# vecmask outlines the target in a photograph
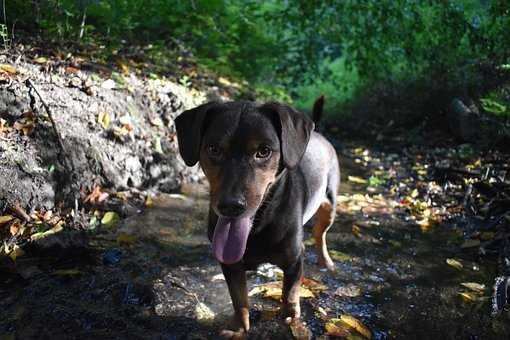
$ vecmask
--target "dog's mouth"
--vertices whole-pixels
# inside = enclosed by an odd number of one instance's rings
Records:
[[[252,217],[245,217],[235,218],[219,216],[217,222],[214,232],[212,243],[212,246],[214,255],[219,262],[226,264],[232,264],[240,261],[245,253],[247,242],[249,236],[252,223]]]

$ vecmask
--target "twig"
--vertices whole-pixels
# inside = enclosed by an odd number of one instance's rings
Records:
[[[61,149],[64,160],[65,165],[71,176],[74,172],[74,168],[73,164],[68,157],[68,153],[67,153],[60,134],[58,130],[54,119],[50,109],[33,83],[28,78],[25,82],[29,88],[29,92],[32,88],[39,98],[49,118],[58,141],[60,149]]]
[[[31,218],[20,205],[19,202],[15,202],[13,206],[11,208],[13,212],[27,222],[31,221]]]

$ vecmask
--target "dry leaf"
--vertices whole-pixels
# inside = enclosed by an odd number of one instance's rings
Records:
[[[9,64],[0,64],[0,71],[2,71],[11,74],[16,74],[17,72],[16,68],[13,66]]]
[[[196,304],[195,311],[195,315],[198,321],[202,323],[209,323],[213,321],[215,317],[214,313],[208,306],[201,302],[200,302]]]
[[[112,227],[116,225],[120,219],[120,218],[116,212],[109,211],[104,214],[102,219],[101,220],[101,224],[106,227]]]
[[[465,283],[461,283],[461,285],[471,290],[479,293],[483,293],[485,290],[486,286],[483,284],[472,282],[463,282]]]
[[[108,113],[103,111],[98,114],[98,122],[105,130],[108,129],[109,126],[111,121],[110,116]]]
[[[11,215],[2,215],[4,216],[0,216],[0,226],[1,226],[14,219],[15,218]]]
[[[36,58],[32,61],[34,61],[34,63],[40,64],[44,64],[48,62],[48,59],[44,57],[40,57]]]
[[[17,219],[10,225],[10,229],[9,229],[12,236],[15,236],[19,232],[22,225],[20,220]]]
[[[446,259],[446,263],[451,266],[459,270],[461,270],[463,267],[462,263],[457,260],[451,258],[447,258],[449,259]]]
[[[357,286],[353,284],[349,284],[349,285],[342,287],[338,287],[335,292],[335,295],[337,295],[341,297],[357,297],[361,295],[361,289]]]
[[[460,292],[459,294],[462,298],[464,301],[469,302],[474,302],[478,300],[478,297],[472,293],[468,292]]]
[[[360,321],[354,317],[350,315],[345,315],[345,314],[340,316],[340,321],[355,330],[360,334],[367,339],[371,339],[372,335],[370,330]]]
[[[355,176],[348,176],[348,181],[358,184],[366,184],[367,182],[367,180],[363,179],[363,178]]]
[[[326,334],[334,337],[343,338],[351,334],[348,326],[347,326],[340,322],[340,319],[337,319],[333,318],[328,321],[325,325]]]

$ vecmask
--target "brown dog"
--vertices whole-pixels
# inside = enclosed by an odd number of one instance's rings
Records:
[[[335,150],[326,139],[314,131],[314,122],[304,115],[288,106],[277,103],[257,104],[249,102],[216,103],[212,102],[184,112],[175,119],[180,152],[186,164],[191,166],[199,162],[210,184],[210,204],[208,234],[215,257],[220,262],[229,290],[235,311],[236,325],[234,331],[222,331],[224,336],[232,338],[242,338],[249,329],[249,309],[245,271],[255,269],[259,264],[268,262],[277,265],[284,271],[283,288],[283,305],[286,315],[293,319],[300,318],[299,288],[303,271],[303,225],[315,215],[315,222],[313,230],[319,257],[319,264],[333,270],[334,264],[328,254],[326,243],[326,232],[334,221],[337,189],[340,173]],[[317,124],[322,112],[323,100],[322,96],[314,105],[314,120]]]

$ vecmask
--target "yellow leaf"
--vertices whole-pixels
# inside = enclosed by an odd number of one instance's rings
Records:
[[[38,64],[43,64],[47,63],[48,59],[44,57],[37,57],[39,58],[35,58],[33,61]]]
[[[368,181],[364,179],[356,176],[348,176],[348,181],[358,184],[366,184],[367,182]]]
[[[340,319],[334,318],[328,321],[325,325],[326,334],[335,337],[343,338],[349,335],[350,333],[349,327],[340,322]]]
[[[354,317],[350,315],[345,315],[345,314],[340,316],[340,321],[347,325],[353,329],[367,339],[371,339],[372,337],[371,331],[360,321]]]
[[[6,223],[11,221],[11,220],[15,218],[11,215],[2,215],[4,216],[0,216],[0,226],[1,226]]]
[[[0,64],[0,71],[4,71],[4,72],[12,74],[16,74],[17,72],[16,68],[13,66],[9,64]]]
[[[352,257],[349,255],[339,251],[333,250],[329,250],[330,257],[334,260],[342,262],[344,262],[352,260]]]
[[[460,292],[459,294],[462,298],[464,301],[469,302],[473,302],[478,300],[478,299],[473,293],[465,292]]]
[[[213,321],[215,317],[215,313],[205,304],[201,302],[200,302],[196,304],[195,311],[195,315],[198,321],[205,324],[209,323]]]
[[[107,112],[103,112],[103,111],[98,114],[98,122],[103,128],[104,129],[108,129],[111,120],[109,115]]]
[[[150,208],[154,206],[154,202],[151,196],[152,195],[148,195],[145,201],[145,206],[148,208]]]
[[[116,225],[120,219],[120,218],[116,212],[113,212],[109,211],[111,212],[106,212],[101,220],[101,224],[105,226],[106,227],[112,227]]]
[[[461,270],[463,267],[462,263],[457,260],[451,258],[447,258],[449,259],[446,259],[446,263],[451,266],[459,270]]]
[[[413,198],[415,198],[419,196],[419,192],[418,189],[415,188],[411,193],[410,196]]]
[[[461,285],[471,290],[479,293],[483,293],[485,290],[485,285],[483,284],[472,282],[463,282],[465,283],[461,283]]]
[[[264,298],[270,298],[279,301],[281,300],[282,292],[282,281],[275,281],[260,285],[259,285],[251,289],[247,296],[257,295],[262,293]],[[311,290],[305,287],[301,286],[300,289],[300,296],[303,298],[311,298],[316,297]]]
[[[358,226],[354,225],[352,227],[352,232],[355,236],[359,238],[360,237],[362,236],[361,231],[361,230]]]

